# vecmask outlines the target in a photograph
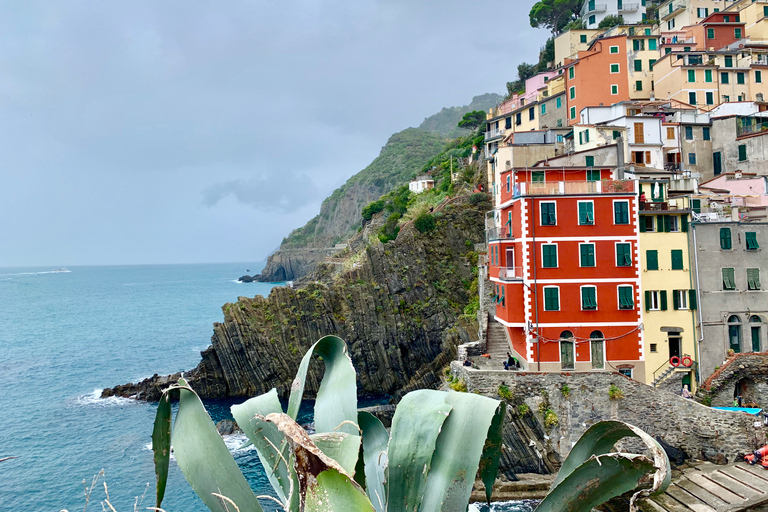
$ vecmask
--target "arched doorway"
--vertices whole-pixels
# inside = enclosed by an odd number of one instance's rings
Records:
[[[741,341],[742,329],[740,316],[732,315],[727,320],[728,330],[729,348],[736,353],[741,353]]]
[[[590,335],[590,348],[592,367],[594,369],[604,369],[605,365],[604,358],[604,336],[602,332],[595,330]]]
[[[756,394],[757,392],[755,382],[749,378],[742,378],[734,385],[734,406],[748,406],[754,404],[758,398]]]
[[[571,331],[563,331],[560,336],[560,345],[561,369],[566,370],[571,370],[575,368],[575,348],[573,340],[573,335]]]
[[[757,315],[751,315],[749,319],[750,325],[751,344],[752,352],[761,352],[761,331],[762,319]]]

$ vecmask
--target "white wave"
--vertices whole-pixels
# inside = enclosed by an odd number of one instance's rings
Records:
[[[101,398],[102,389],[96,389],[91,393],[79,396],[75,400],[76,405],[107,407],[135,405],[140,403],[134,399],[116,396]]]
[[[243,432],[222,436],[222,437],[230,453],[235,455],[249,452],[255,450],[255,446],[251,445],[243,448],[241,448],[248,440],[247,436]],[[151,442],[144,445],[144,449],[150,451],[152,450],[152,444]],[[172,447],[171,456],[170,455],[171,460],[175,460],[175,458]]]
[[[17,276],[34,275],[53,274],[68,273],[72,272],[69,270],[53,270],[49,271],[27,272],[0,274],[0,276]]]

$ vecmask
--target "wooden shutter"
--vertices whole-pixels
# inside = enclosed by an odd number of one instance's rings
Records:
[[[688,290],[689,296],[689,307],[692,311],[693,310],[697,309],[697,301],[696,290],[690,289],[692,290]]]
[[[680,308],[679,294],[677,290],[673,290],[673,309],[675,310],[679,310]]]
[[[646,151],[645,154],[645,163],[649,165],[651,162],[651,153],[650,151]]]
[[[643,144],[644,142],[644,136],[643,123],[634,123],[634,140],[635,144]]]
[[[660,310],[665,311],[667,310],[667,294],[666,290],[659,291]]]
[[[683,232],[688,232],[688,219],[687,215],[682,215],[680,216],[681,230]]]
[[[645,311],[649,311],[650,310],[651,298],[651,292],[649,291],[645,291]]]

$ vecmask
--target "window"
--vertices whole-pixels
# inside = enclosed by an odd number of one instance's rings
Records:
[[[644,144],[644,128],[643,123],[633,123],[633,128],[634,140],[635,144]]]
[[[541,225],[556,225],[556,204],[552,202],[540,202],[541,216]]]
[[[587,173],[587,181],[596,181],[600,180],[600,171],[588,170]],[[585,165],[588,167],[594,167],[594,156],[585,156]],[[598,177],[594,178],[592,177],[596,171]]]
[[[569,95],[570,99],[575,99],[575,86],[571,86],[569,90]]]
[[[589,132],[590,131],[586,130],[582,133],[584,133],[584,142],[587,143],[589,142]]]
[[[752,315],[749,320],[752,325],[751,326],[752,352],[760,352],[760,327],[762,322],[760,317],[756,315]]]
[[[596,19],[595,15],[590,15],[588,19],[588,23],[589,25],[593,25],[596,23]]]
[[[655,227],[654,216],[640,216],[640,232],[654,232],[656,231]]]
[[[634,39],[633,42],[633,50],[636,51],[641,51],[645,50],[645,40],[643,39]],[[631,32],[632,28],[630,28]]]
[[[649,70],[653,71],[653,67],[656,61],[656,59],[649,59]]]
[[[610,72],[611,74],[615,74],[620,72],[620,65],[616,63],[612,64],[610,64]]]
[[[611,95],[618,95],[618,86],[617,84],[613,84],[612,86],[611,84]]]
[[[703,127],[702,129],[703,141],[704,139],[706,141],[711,140],[710,135],[710,128],[708,127]]]
[[[735,273],[733,268],[722,268],[722,276],[723,290],[736,290],[735,281]]]
[[[755,70],[755,83],[762,83],[762,75],[761,70]]]
[[[749,251],[753,251],[759,249],[758,240],[757,242],[756,232],[745,232],[746,244],[746,249]]]
[[[569,331],[563,331],[560,336],[560,346],[561,368],[564,369],[574,369],[575,361],[575,346],[573,341],[568,341],[573,339],[573,334]]]
[[[650,352],[655,353],[657,352],[657,344],[655,343],[651,343],[650,346]]]
[[[517,113],[515,116],[515,124],[519,126],[520,124],[521,126],[521,113]]]
[[[725,72],[723,72],[719,75],[721,76],[720,81],[723,84],[729,84],[729,73]]]
[[[670,30],[674,29],[675,25],[675,20],[673,19],[669,21],[668,22],[668,30]],[[668,48],[666,49],[670,50],[672,49]],[[670,2],[670,6],[672,5]]]
[[[546,113],[546,104],[542,104],[541,107],[541,115],[547,114]]]
[[[688,310],[688,302],[689,290],[673,290],[673,310]]]
[[[585,34],[581,34],[580,37],[580,43],[587,43],[587,35]]]
[[[645,307],[646,311],[663,311],[667,309],[667,298],[665,289],[660,291],[645,291]]]
[[[620,267],[631,266],[632,262],[631,251],[631,243],[616,243],[616,265]]]
[[[629,224],[629,205],[628,201],[615,201],[614,204],[614,224]]]
[[[715,37],[715,33],[714,28],[707,28],[707,39],[714,39]]]
[[[570,110],[570,117],[571,119],[575,119],[576,117],[576,107],[571,107]]]
[[[688,70],[687,73],[687,81],[690,83],[692,83],[696,81],[696,79],[695,74],[696,76],[695,70]]]
[[[691,126],[686,126],[685,129],[685,139],[688,140],[692,140],[693,138],[693,131]]]
[[[596,291],[596,287],[592,286],[581,286],[581,290],[582,310],[597,310]]]
[[[696,93],[694,92],[689,92],[688,96],[689,98],[689,104],[694,105],[696,104]]]
[[[759,268],[747,268],[746,270],[747,274],[747,278],[748,290],[760,290]]]
[[[629,310],[634,309],[634,305],[633,288],[630,286],[619,286],[618,289],[619,305],[619,309],[625,310]]]
[[[619,46],[610,46],[609,53],[612,54],[618,54],[619,52]]]
[[[579,225],[594,225],[594,218],[593,203],[590,201],[579,201],[578,205]]]
[[[745,74],[742,72],[737,72],[736,74],[737,80],[737,84],[745,84]]]
[[[688,163],[691,165],[695,165],[696,163],[696,154],[694,153],[688,153]]]
[[[535,118],[535,109],[534,107],[530,107],[528,112],[529,114],[529,120],[534,120]]]
[[[505,117],[505,129],[511,129],[512,125],[512,119],[511,117],[507,117],[506,119]]]
[[[531,174],[531,181],[535,183],[540,183],[545,182],[545,171],[532,171]]]
[[[708,15],[708,8],[697,8],[697,16],[700,18],[706,18]]]
[[[724,58],[724,63],[725,67],[733,67],[733,57],[729,55],[726,55]]]
[[[747,150],[746,145],[743,144],[738,146],[738,160],[741,161],[746,161],[747,159]]]
[[[639,72],[641,72],[643,69],[642,64],[642,60],[638,59],[637,59],[635,60],[634,61],[634,71]]]
[[[671,216],[667,215],[669,216],[665,216],[665,232],[680,232],[681,228],[678,216]],[[687,232],[687,224],[685,230]],[[686,221],[687,223],[687,216]]]
[[[592,243],[579,243],[580,253],[580,267],[595,267],[595,245]]]
[[[636,81],[635,88],[636,91],[642,91],[643,89],[643,83],[641,80],[637,80],[639,81]]]
[[[570,67],[568,70],[568,78],[570,79],[574,79],[575,69],[574,67]]]
[[[768,17],[768,6],[764,6],[763,9],[763,15],[764,17]]]
[[[729,102],[730,100],[728,95],[723,95],[722,97],[722,101],[725,102]]]
[[[667,127],[666,132],[666,138],[671,140],[675,138],[674,130],[675,129],[671,127]]]
[[[658,270],[658,250],[646,250],[646,266],[647,270]]]
[[[711,83],[713,78],[712,71],[711,69],[706,69],[705,71],[704,69],[705,78],[705,82],[710,83]]]
[[[736,40],[740,40],[742,37],[742,29],[740,28],[735,28],[734,31],[734,36]]]
[[[705,94],[706,100],[706,104],[709,105],[713,105],[714,103],[714,97],[712,92],[706,92]]]
[[[557,97],[556,100],[556,108],[558,109],[562,107],[562,97]]]
[[[617,130],[613,130],[612,132],[612,136],[613,140],[614,140],[618,139],[621,135],[621,132]]]
[[[557,268],[558,264],[557,244],[542,244],[542,268]]]
[[[579,143],[581,146],[584,142],[583,137],[583,132],[579,132],[578,135],[579,139]]]
[[[728,325],[728,332],[730,349],[737,353],[741,352],[741,322],[740,317],[735,315],[731,315],[728,319],[727,323]]]
[[[651,50],[656,51],[657,49],[657,40],[655,39],[648,39],[648,49]]]
[[[720,246],[722,250],[728,250],[732,249],[732,243],[731,232],[730,228],[725,227],[720,229]]]
[[[683,250],[676,250],[672,249],[671,252],[671,270],[684,270],[683,254]]]
[[[604,369],[604,334],[600,331],[593,331],[590,335],[591,360],[593,369]]]
[[[560,311],[559,302],[559,288],[555,287],[544,287],[544,311]]]

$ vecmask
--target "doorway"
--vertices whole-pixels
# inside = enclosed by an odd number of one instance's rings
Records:
[[[673,357],[681,358],[682,355],[681,350],[682,340],[679,332],[670,332],[668,336],[669,355],[670,359]]]

